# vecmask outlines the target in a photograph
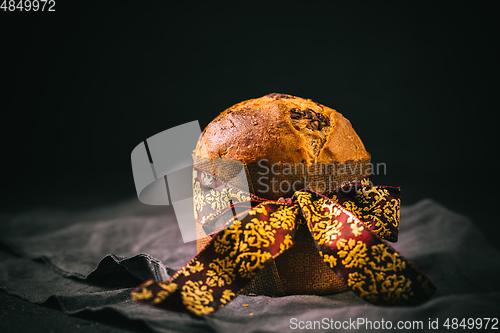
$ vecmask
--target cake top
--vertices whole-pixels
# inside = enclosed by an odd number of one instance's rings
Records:
[[[366,160],[370,158],[369,154],[348,120],[335,110],[311,100],[284,94],[273,93],[262,97],[241,102],[224,111],[205,128],[194,152],[198,157],[213,158],[231,158],[239,160],[247,164],[255,163],[263,159],[267,159],[269,164],[278,163],[304,163],[309,165],[315,163],[324,163]]]

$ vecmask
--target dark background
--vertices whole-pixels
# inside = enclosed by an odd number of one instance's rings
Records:
[[[496,183],[498,158],[497,99],[498,55],[495,48],[498,41],[494,3],[455,1],[430,4],[390,2],[341,3],[308,1],[301,4],[286,2],[257,2],[222,5],[189,3],[173,5],[165,1],[105,1],[95,2],[57,1],[56,12],[0,12],[1,42],[0,46],[1,118],[2,211],[14,212],[41,206],[69,209],[85,209],[135,196],[130,157],[131,150],[143,140],[166,129],[197,119],[203,128],[224,109],[238,102],[273,92],[286,93],[311,99],[336,109],[349,119],[376,163],[387,163],[387,175],[376,177],[376,183],[402,186],[404,205],[429,197],[456,211],[470,216],[492,242],[496,239],[491,231],[497,221],[494,212],[499,199]]]

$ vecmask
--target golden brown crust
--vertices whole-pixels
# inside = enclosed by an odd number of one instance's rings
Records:
[[[247,164],[254,163],[262,159],[267,159],[269,164],[278,163],[322,163],[366,160],[370,158],[362,142],[347,119],[335,110],[310,100],[283,94],[270,94],[260,98],[248,100],[237,104],[224,111],[206,127],[194,152],[197,156],[212,158],[224,157],[237,159]]]

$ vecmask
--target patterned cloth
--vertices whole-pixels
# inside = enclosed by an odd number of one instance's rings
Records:
[[[399,188],[384,186],[372,186],[366,177],[348,183],[323,196],[310,190],[297,191],[291,199],[271,201],[260,198],[226,183],[202,170],[194,169],[195,214],[208,230],[216,230],[216,234],[205,248],[166,282],[147,281],[132,291],[132,298],[137,301],[165,309],[199,315],[212,313],[231,301],[264,267],[269,261],[293,246],[298,226],[302,224],[307,225],[319,253],[326,265],[332,269],[353,292],[368,302],[381,305],[412,305],[424,302],[434,294],[435,286],[423,273],[383,240],[396,241],[399,223],[400,195]],[[228,221],[221,217],[231,211],[233,215]]]

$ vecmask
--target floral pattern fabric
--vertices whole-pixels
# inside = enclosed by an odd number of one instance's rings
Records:
[[[396,241],[399,222],[400,188],[370,185],[367,178],[356,180],[344,185],[331,193],[322,195],[309,190],[297,191],[291,199],[272,201],[263,199],[234,187],[202,170],[194,169],[193,180],[195,218],[209,230],[214,231],[214,236],[207,246],[167,281],[161,282],[147,281],[136,288],[132,293],[132,298],[138,302],[173,311],[204,315],[211,314],[231,301],[264,267],[271,260],[293,246],[296,232],[299,224],[306,224],[317,248],[326,265],[333,270],[352,291],[368,302],[381,305],[412,305],[422,303],[431,297],[435,291],[435,286],[421,271],[383,240]]]

